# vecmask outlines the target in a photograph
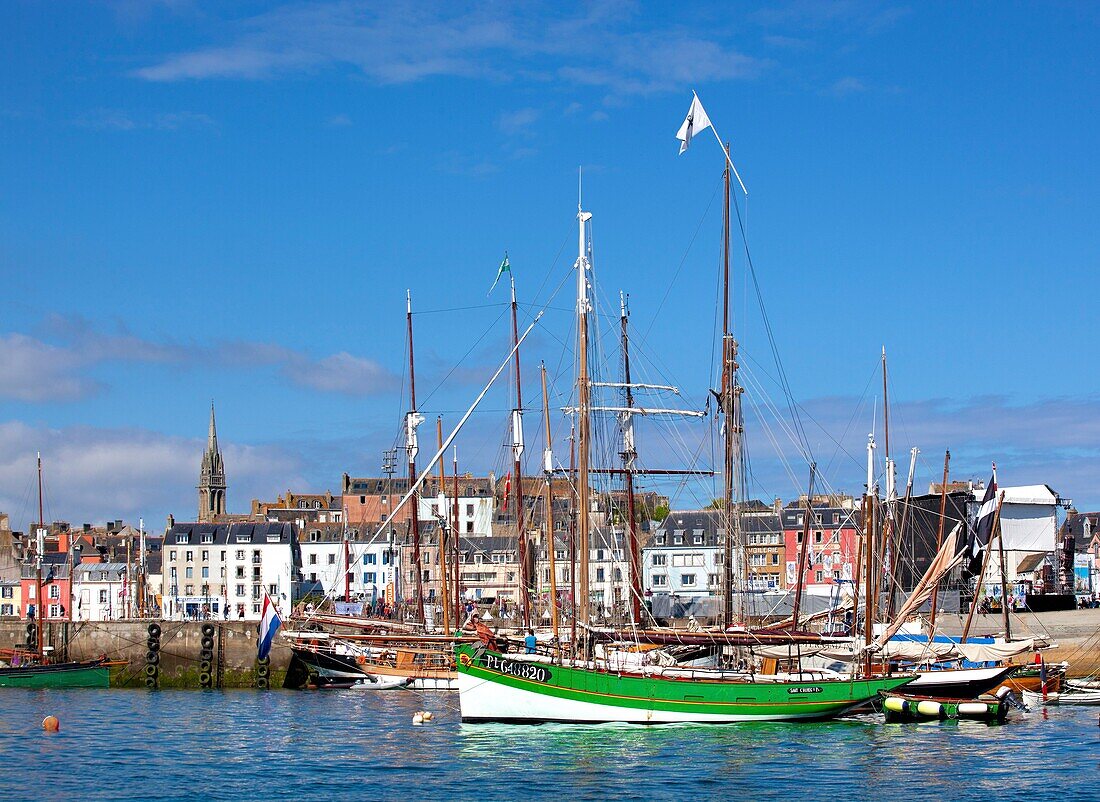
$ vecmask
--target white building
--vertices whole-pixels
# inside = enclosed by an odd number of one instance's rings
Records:
[[[302,586],[301,595],[313,594],[344,600],[347,569],[350,556],[350,598],[345,601],[373,602],[393,585],[396,566],[399,570],[400,543],[395,539],[391,544],[388,530],[382,537],[376,537],[377,529],[367,525],[350,525],[345,529],[344,524],[306,523],[300,534]],[[348,545],[345,549],[345,531]]]
[[[126,598],[132,591],[127,579],[127,567],[125,563],[83,563],[75,567],[73,588],[74,602],[74,618],[79,621],[102,621],[119,620],[125,618],[128,612],[134,613],[133,599]]]
[[[296,598],[301,574],[301,557],[297,528],[294,524],[272,522],[227,524],[174,523],[165,534],[162,549],[163,596],[162,615],[167,620],[183,620],[189,618],[214,617],[235,620],[260,620],[265,591],[282,610],[288,610]]]

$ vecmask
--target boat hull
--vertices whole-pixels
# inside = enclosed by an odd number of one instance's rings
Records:
[[[1015,665],[1006,667],[967,669],[951,669],[923,672],[906,688],[907,693],[925,696],[966,700],[973,699],[996,688],[1011,674],[1018,669]]]
[[[91,663],[70,663],[10,668],[0,669],[0,687],[40,689],[100,688],[108,688],[110,684],[110,668],[98,662]]]
[[[661,677],[643,674],[614,673],[587,668],[514,660],[495,652],[462,647],[458,651],[458,684],[463,722],[551,723],[584,723],[620,722],[642,724],[683,723],[726,723],[769,720],[807,721],[834,718],[876,696],[880,690],[891,690],[909,682],[911,678],[887,678],[847,681],[791,682],[760,682]]]

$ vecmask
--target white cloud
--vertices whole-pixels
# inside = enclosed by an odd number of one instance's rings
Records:
[[[828,88],[826,92],[835,96],[841,97],[859,93],[866,91],[866,86],[861,79],[851,76],[846,76],[833,82]]]
[[[56,429],[36,428],[19,421],[0,422],[0,509],[11,515],[13,527],[22,528],[37,516],[35,453],[41,450],[44,462],[46,517],[79,523],[121,518],[134,522],[142,515],[154,530],[162,525],[169,512],[182,519],[192,519],[197,513],[196,483],[205,442],[138,429],[105,429],[74,427]],[[240,445],[221,441],[229,482],[229,511],[245,512],[252,497],[269,497],[289,486],[301,487],[306,484],[299,474],[299,460],[281,447]]]
[[[753,77],[769,63],[739,52],[728,40],[729,34],[714,29],[700,34],[678,25],[644,26],[632,6],[614,2],[589,4],[582,12],[561,12],[556,6],[471,6],[434,2],[358,2],[342,1],[284,6],[229,25],[225,42],[171,55],[134,73],[149,81],[217,79],[265,80],[280,74],[349,67],[380,84],[407,83],[441,75],[507,81],[519,70],[546,77],[555,75],[569,83],[600,86],[625,94],[684,88],[688,83]]]
[[[540,110],[533,108],[524,108],[517,110],[500,114],[497,120],[497,127],[507,135],[530,134],[530,128],[541,116]]]
[[[26,401],[62,400],[73,401],[93,395],[103,387],[86,375],[96,367],[106,363],[214,366],[233,370],[273,368],[292,384],[316,390],[356,396],[366,396],[390,391],[397,385],[397,377],[376,361],[344,352],[318,357],[304,351],[269,343],[226,341],[209,345],[190,343],[152,341],[121,328],[114,332],[103,332],[84,319],[52,317],[46,327],[57,342],[51,343],[20,333],[0,335],[0,397]]]

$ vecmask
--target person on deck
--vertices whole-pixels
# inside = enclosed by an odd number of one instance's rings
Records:
[[[536,652],[537,640],[532,630],[528,629],[524,640],[526,654],[535,654]]]
[[[471,618],[469,623],[482,644],[495,651],[499,649],[495,634],[492,631],[481,619],[480,615],[475,613]]]

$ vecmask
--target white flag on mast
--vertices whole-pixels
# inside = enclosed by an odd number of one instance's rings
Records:
[[[712,126],[711,122],[696,93],[693,92],[693,99],[687,115],[676,136],[681,142],[679,154],[683,154],[687,150],[693,136]]]

